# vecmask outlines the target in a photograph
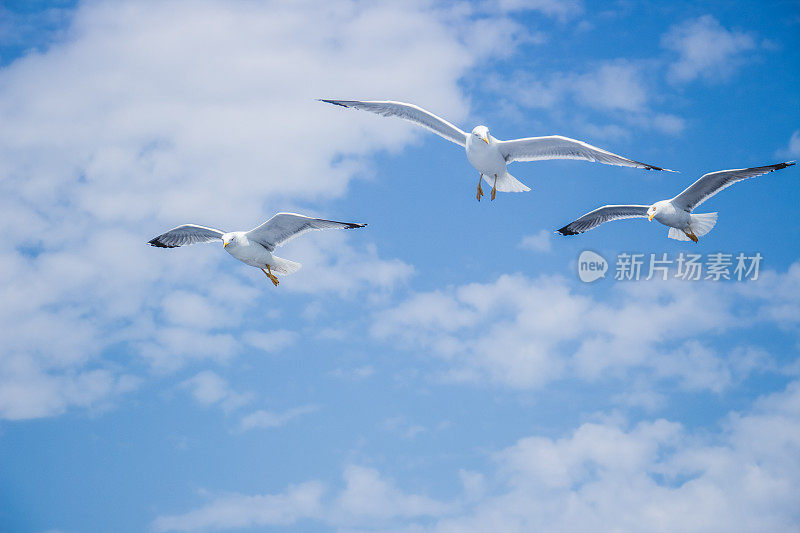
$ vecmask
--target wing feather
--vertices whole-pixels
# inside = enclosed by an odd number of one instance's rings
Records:
[[[561,159],[570,159],[583,160],[611,165],[632,167],[653,170],[670,170],[629,159],[607,151],[584,142],[566,137],[556,135],[554,136],[534,137],[503,141],[498,141],[500,149],[507,162]]]
[[[270,251],[303,234],[313,230],[334,229],[350,229],[363,227],[367,224],[350,223],[314,218],[292,213],[278,213],[269,220],[245,234],[248,239],[260,243]]]
[[[557,230],[557,233],[564,235],[574,235],[579,234],[594,228],[605,222],[615,220],[640,217],[646,219],[649,206],[639,205],[606,205],[590,212],[584,215],[567,225]]]
[[[221,240],[222,236],[224,232],[216,229],[192,224],[187,224],[176,227],[150,240],[149,244],[156,247],[171,248],[198,243],[211,242]]]
[[[462,146],[466,146],[466,133],[454,125],[430,112],[412,104],[392,101],[365,101],[331,100],[322,99],[320,101],[344,107],[369,111],[384,116],[395,116],[413,122],[430,130],[444,138]]]
[[[671,200],[673,204],[686,210],[691,211],[705,201],[724,189],[739,181],[749,178],[758,176],[794,165],[794,160],[777,164],[751,168],[726,170],[709,173],[704,175]]]

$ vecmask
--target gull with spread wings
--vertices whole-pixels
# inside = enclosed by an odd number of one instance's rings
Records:
[[[340,222],[309,217],[292,213],[277,213],[268,221],[249,231],[224,232],[220,230],[192,224],[179,226],[150,240],[149,244],[156,247],[171,248],[198,243],[221,241],[225,250],[236,259],[262,270],[276,287],[280,283],[274,273],[285,275],[292,274],[301,268],[302,264],[272,255],[275,248],[309,231],[328,229],[348,229],[365,227],[366,224]]]
[[[481,185],[481,179],[485,179],[492,187],[490,199],[495,200],[496,192],[525,192],[531,189],[508,173],[507,164],[516,161],[530,161],[560,159],[573,159],[652,170],[670,170],[628,159],[581,141],[557,135],[525,138],[503,141],[492,136],[486,126],[478,125],[468,134],[445,120],[413,104],[391,101],[372,101],[328,100],[324,99],[320,101],[344,107],[368,111],[385,116],[394,116],[413,122],[430,130],[444,138],[465,147],[468,160],[481,175],[478,181],[477,196],[478,202],[484,194]]]
[[[717,213],[693,214],[693,210],[705,201],[724,189],[737,182],[745,179],[758,176],[794,165],[793,161],[776,164],[750,168],[718,171],[706,174],[672,199],[659,201],[649,206],[643,205],[606,205],[584,215],[556,231],[563,235],[576,235],[594,228],[605,222],[621,219],[634,218],[647,218],[651,221],[654,219],[669,227],[668,237],[677,240],[698,242],[698,237],[706,235],[716,225]]]

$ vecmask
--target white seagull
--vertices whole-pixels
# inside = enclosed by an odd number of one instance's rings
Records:
[[[556,232],[565,235],[579,234],[594,228],[605,222],[613,220],[631,218],[647,218],[651,221],[654,219],[669,227],[668,237],[677,240],[698,242],[698,237],[706,235],[716,225],[718,212],[697,214],[691,213],[694,209],[720,191],[741,180],[758,176],[794,165],[794,161],[771,165],[742,169],[725,170],[705,174],[682,192],[671,199],[659,201],[649,206],[643,205],[606,205],[584,215]]]
[[[281,258],[273,255],[275,248],[309,231],[327,229],[348,229],[365,227],[366,224],[340,222],[309,217],[292,213],[278,213],[259,226],[249,231],[224,232],[220,230],[192,224],[179,226],[150,240],[149,244],[156,247],[171,248],[198,243],[221,241],[225,250],[236,259],[262,270],[276,287],[280,283],[274,273],[285,275],[291,274],[302,268],[300,263]]]
[[[519,192],[530,191],[528,187],[508,173],[507,164],[516,161],[529,161],[559,159],[577,159],[613,165],[640,168],[651,170],[669,170],[629,159],[577,140],[557,135],[540,137],[533,137],[503,141],[491,136],[487,127],[481,125],[477,126],[468,134],[445,120],[413,104],[391,101],[369,101],[329,100],[323,99],[319,101],[344,107],[364,110],[385,116],[395,116],[416,123],[453,142],[465,147],[468,160],[481,175],[478,181],[477,192],[478,202],[484,194],[481,185],[481,179],[485,179],[492,186],[491,199],[495,199],[496,191],[507,192]]]

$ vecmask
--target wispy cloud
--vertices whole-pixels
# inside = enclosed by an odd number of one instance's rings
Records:
[[[782,149],[777,151],[776,155],[777,157],[796,158],[800,158],[800,130],[798,130],[793,132],[786,147]]]
[[[535,234],[526,236],[520,241],[519,246],[520,248],[536,252],[550,252],[552,248],[552,232],[548,230],[542,230]]]
[[[513,388],[537,388],[568,377],[592,381],[621,374],[646,377],[650,383],[672,379],[685,389],[721,391],[759,369],[771,369],[763,353],[752,351],[723,355],[703,338],[736,325],[737,329],[752,327],[761,322],[759,315],[788,304],[796,290],[798,264],[782,274],[766,274],[757,291],[745,292],[730,284],[668,282],[656,284],[643,282],[615,287],[613,298],[601,300],[573,290],[563,278],[544,277],[532,279],[519,275],[504,275],[493,282],[468,284],[447,290],[415,294],[393,308],[377,313],[371,332],[378,338],[398,342],[424,357],[429,355],[443,362],[445,379],[478,383],[489,382]],[[796,320],[800,312],[793,306],[762,320]],[[752,357],[761,358],[759,364],[752,364]]]
[[[272,412],[272,411],[259,410],[243,416],[240,422],[240,427],[243,431],[255,429],[268,429],[280,427],[292,420],[298,417],[315,412],[318,408],[312,405],[308,405],[290,409],[281,413]]]
[[[590,134],[606,138],[628,137],[628,128],[651,129],[671,135],[680,134],[684,127],[684,119],[671,114],[653,110],[654,88],[649,82],[651,66],[624,59],[600,61],[582,71],[560,71],[531,74],[527,72],[516,72],[506,77],[491,77],[488,86],[502,97],[514,102],[510,105],[525,108],[548,110],[558,117],[565,115],[582,122],[582,128]],[[623,125],[613,124],[600,128],[585,120],[586,112],[598,113]]]
[[[204,507],[181,515],[158,517],[153,524],[154,529],[161,532],[172,531],[219,530],[251,527],[257,525],[291,525],[301,518],[317,517],[321,510],[320,500],[324,492],[324,486],[317,482],[309,482],[290,487],[284,494],[249,496],[233,494],[220,497]]]
[[[426,432],[427,428],[419,424],[415,424],[410,422],[402,415],[386,418],[380,425],[381,429],[395,434],[405,439],[413,439],[420,434]]]
[[[435,517],[448,513],[453,506],[425,496],[402,491],[391,481],[374,469],[358,465],[349,465],[343,470],[344,488],[326,500],[326,486],[320,481],[311,481],[293,486],[283,493],[250,496],[238,494],[221,496],[200,508],[183,514],[158,517],[152,525],[156,531],[173,531],[222,530],[260,526],[291,525],[302,519],[313,519],[332,526],[349,527],[379,527],[388,523],[421,517]]]
[[[578,17],[584,13],[584,3],[580,0],[494,0],[493,7],[499,10],[507,12],[535,11],[563,22]]]
[[[458,470],[463,492],[449,503],[403,490],[375,469],[352,464],[343,469],[344,489],[330,493],[318,479],[289,487],[284,493],[260,495],[222,495],[187,513],[157,517],[153,525],[157,531],[227,530],[258,526],[291,525],[305,518],[331,527],[379,530],[418,530],[465,533],[494,530],[511,531],[550,530],[580,532],[599,528],[603,531],[638,530],[700,531],[760,530],[789,531],[800,517],[795,496],[800,484],[800,382],[794,381],[784,391],[763,397],[745,411],[731,412],[723,419],[721,430],[711,435],[662,418],[632,423],[618,417],[586,422],[560,436],[529,435],[492,454],[494,467],[485,472]]]
[[[672,27],[662,36],[661,43],[664,48],[678,54],[677,59],[669,65],[669,79],[676,83],[685,83],[701,78],[709,82],[719,83],[731,77],[748,59],[747,53],[758,48],[758,42],[753,34],[738,30],[731,30],[722,26],[717,19],[710,15],[705,15],[695,19],[691,19]]]
[[[253,396],[252,394],[243,394],[232,390],[227,381],[212,371],[204,371],[181,383],[181,387],[188,389],[195,400],[202,405],[207,406],[216,405],[220,405],[224,410],[229,411],[240,407],[250,402]]]
[[[245,3],[180,1],[167,4],[126,1],[113,3],[80,3],[69,14],[69,26],[44,49],[20,58],[0,70],[0,159],[4,173],[0,185],[0,230],[9,238],[0,257],[2,305],[0,320],[2,374],[19,376],[15,383],[36,383],[41,394],[28,395],[6,389],[0,416],[20,418],[62,413],[69,406],[93,406],[129,388],[132,378],[103,361],[110,346],[143,357],[152,371],[171,372],[192,360],[226,361],[253,347],[287,346],[291,340],[239,334],[254,310],[273,313],[262,303],[266,282],[212,247],[197,246],[169,252],[145,246],[152,235],[181,223],[201,223],[232,230],[253,227],[279,208],[297,208],[341,197],[366,168],[364,157],[380,149],[401,149],[420,133],[405,124],[338,112],[314,101],[317,97],[401,94],[457,120],[469,111],[458,80],[481,59],[513,48],[519,25],[498,15],[498,28],[512,30],[487,39],[484,55],[470,54],[463,35],[447,30],[453,16],[474,22],[471,14],[446,13],[426,4],[361,4],[358,10],[311,4],[253,5]],[[329,293],[351,297],[360,292],[387,292],[410,277],[414,268],[398,259],[384,256],[366,234],[300,239],[289,249],[306,267],[280,286],[283,293]]]

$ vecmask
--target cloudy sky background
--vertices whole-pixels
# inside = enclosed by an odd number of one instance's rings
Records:
[[[797,2],[592,2],[576,0],[503,0],[457,4],[430,2],[5,1],[0,8],[0,227],[5,243],[0,255],[0,530],[17,532],[264,531],[285,529],[308,531],[800,531],[800,224],[795,217],[800,194],[796,167],[732,187],[702,207],[721,212],[718,226],[698,244],[667,240],[664,226],[625,220],[570,239],[551,231],[604,203],[648,203],[672,196],[705,172],[800,158],[800,6]],[[635,159],[681,171],[667,174],[570,161],[513,164],[511,171],[534,191],[476,203],[476,174],[459,147],[408,124],[318,103],[315,98],[393,99],[414,102],[467,129],[485,123],[498,139],[554,133],[576,137]],[[366,230],[312,234],[280,250],[305,267],[276,287],[211,244],[163,251],[144,244],[154,235],[188,221],[230,230],[252,228],[280,209],[369,224]],[[761,277],[756,282],[579,282],[574,263],[584,248],[613,259],[618,253],[762,253]]]

